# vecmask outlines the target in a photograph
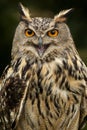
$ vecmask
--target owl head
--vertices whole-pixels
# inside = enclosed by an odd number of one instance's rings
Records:
[[[72,9],[64,10],[60,12],[59,13],[58,15],[54,16],[54,18],[37,17],[31,18],[30,15],[29,10],[26,8],[20,3],[19,5],[20,11],[20,22],[16,30],[13,42],[12,52],[12,56],[13,58],[19,55],[21,56],[26,55],[31,53],[33,55],[39,58],[43,58],[44,57],[56,49],[57,51],[62,52],[64,48],[70,44],[73,41],[68,27],[65,22],[66,18],[66,15],[72,11]]]

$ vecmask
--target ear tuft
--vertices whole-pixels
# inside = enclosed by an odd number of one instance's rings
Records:
[[[19,3],[18,8],[19,6],[19,11],[21,19],[24,20],[22,19],[26,19],[30,21],[31,21],[30,12],[29,14],[29,9],[23,6],[22,3]]]
[[[54,21],[57,22],[62,22],[66,21],[67,18],[65,17],[74,10],[73,9],[72,7],[71,9],[60,11],[59,14],[54,17]]]

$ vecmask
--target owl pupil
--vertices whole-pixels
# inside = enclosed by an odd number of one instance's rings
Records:
[[[54,35],[55,34],[55,30],[51,30],[51,34]]]
[[[32,34],[32,30],[29,29],[28,32],[28,34],[32,35],[30,34]]]

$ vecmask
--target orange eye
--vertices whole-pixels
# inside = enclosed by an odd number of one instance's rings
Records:
[[[35,35],[34,31],[30,29],[26,29],[25,31],[25,35],[28,37],[31,37]]]
[[[54,29],[49,31],[48,30],[47,35],[51,37],[55,37],[58,36],[58,30]]]

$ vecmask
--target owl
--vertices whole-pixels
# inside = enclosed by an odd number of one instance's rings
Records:
[[[58,15],[54,16],[54,18],[47,18],[37,17],[31,18],[28,8],[25,8],[20,2],[19,6],[20,14],[20,22],[16,30],[13,42],[11,56],[11,61],[4,71],[1,77],[0,82],[0,130],[81,130],[85,126],[87,119],[87,68],[81,59],[77,51],[72,37],[68,26],[65,21],[66,21],[66,15],[72,11],[72,9],[65,10],[61,11]]]

